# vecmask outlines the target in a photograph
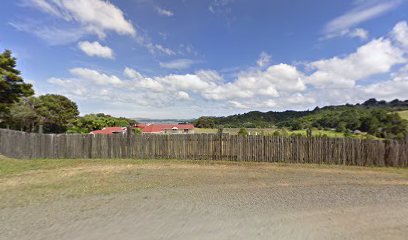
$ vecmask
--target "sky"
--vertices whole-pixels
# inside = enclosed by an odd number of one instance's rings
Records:
[[[408,0],[185,0],[5,0],[0,9],[0,51],[10,48],[17,59],[17,66],[26,82],[33,83],[36,95],[49,94],[62,94],[77,102],[81,115],[101,112],[112,115],[136,118],[195,118],[201,116],[221,116],[257,110],[262,111],[304,110],[321,106],[363,102],[370,98],[385,100],[408,99]]]

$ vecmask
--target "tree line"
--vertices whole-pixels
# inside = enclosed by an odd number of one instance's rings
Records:
[[[134,120],[125,118],[117,118],[102,113],[96,114],[90,114],[83,116],[79,116],[79,112],[77,104],[65,96],[53,94],[48,94],[40,96],[34,96],[34,92],[32,84],[26,83],[21,76],[21,72],[16,69],[16,58],[12,56],[11,50],[5,50],[0,56],[0,127],[30,132],[37,132],[41,126],[44,133],[88,133],[93,130],[102,129],[103,127],[120,126],[126,126],[137,123]]]
[[[345,135],[358,131],[365,132],[375,137],[397,139],[405,137],[408,133],[408,123],[397,114],[396,111],[408,109],[408,100],[403,101],[396,99],[389,102],[382,100],[381,102],[373,98],[361,104],[357,104],[353,105],[349,104],[336,106],[328,106],[321,108],[316,107],[314,110],[303,111],[265,112],[253,111],[243,114],[239,114],[223,117],[211,117],[205,116],[197,119],[192,123],[199,128],[287,128],[291,130],[297,130],[315,128],[319,129],[332,130],[345,133]]]

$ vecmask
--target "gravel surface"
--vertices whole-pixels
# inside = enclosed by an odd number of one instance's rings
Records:
[[[46,201],[28,203],[20,206],[5,206],[0,209],[0,239],[28,239],[32,240],[77,239],[95,240],[106,239],[408,239],[408,179],[406,174],[363,168],[350,168],[285,166],[263,164],[246,166],[236,165],[218,165],[204,166],[172,163],[137,166],[129,166],[129,169],[115,171],[129,183],[152,182],[156,183],[147,187],[114,193],[96,194],[89,194],[78,197],[67,197],[60,192],[54,193],[62,195]],[[10,199],[6,192],[2,192],[4,198]]]

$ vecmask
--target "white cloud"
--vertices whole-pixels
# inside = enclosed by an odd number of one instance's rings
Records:
[[[214,82],[222,82],[223,80],[222,76],[217,72],[212,70],[200,70],[195,73],[201,80],[202,80],[209,83]]]
[[[268,54],[264,52],[262,52],[259,57],[257,61],[257,65],[260,67],[263,67],[269,65],[271,60],[271,56]]]
[[[93,42],[83,41],[78,43],[78,47],[85,53],[89,56],[97,56],[97,57],[113,59],[114,58],[114,54],[112,49],[106,46],[102,46],[99,42],[95,41]]]
[[[81,84],[83,83],[77,81],[74,79],[66,79],[54,78],[50,78],[47,82],[53,84],[57,86],[64,92],[68,91],[70,93],[77,96],[83,96],[87,94],[88,94],[88,89],[85,84]]]
[[[339,37],[357,38],[361,40],[367,40],[369,36],[369,32],[366,30],[362,28],[356,28],[352,29],[345,29],[339,32],[330,33],[325,35],[321,40],[325,40],[334,38]]]
[[[182,100],[190,100],[190,97],[188,93],[184,91],[179,91],[178,93],[177,91],[176,97],[177,99]]]
[[[122,11],[117,7],[108,1],[96,0],[27,0],[30,4],[47,13],[51,14],[69,22],[77,22],[86,32],[96,34],[101,38],[105,37],[108,31],[113,31],[121,35],[129,35],[134,36],[136,35],[136,31],[131,22],[126,19]]]
[[[398,73],[393,74],[390,80],[378,82],[376,83],[370,84],[366,86],[358,86],[359,91],[361,91],[363,95],[368,97],[375,96],[382,99],[387,100],[392,100],[397,98],[402,99],[407,99],[408,94],[408,65],[406,65],[397,72]]]
[[[402,22],[397,23],[393,29],[392,34],[392,35],[396,41],[400,43],[403,47],[408,48],[408,25],[406,21],[402,21]]]
[[[74,69],[70,69],[70,73],[74,76],[78,78],[82,79],[86,81],[90,81],[98,85],[105,85],[122,86],[123,84],[122,80],[117,77],[113,75],[109,75],[102,73],[98,72],[98,71],[86,68],[72,68]]]
[[[155,44],[145,32],[138,33],[130,20],[125,15],[122,10],[109,1],[103,0],[21,0],[25,2],[22,6],[34,7],[54,17],[56,19],[44,19],[40,21],[36,19],[28,19],[25,21],[12,21],[11,25],[17,29],[35,35],[53,45],[58,45],[76,42],[88,35],[97,35],[100,39],[104,39],[109,33],[113,32],[122,35],[132,37],[139,45],[144,47],[152,54],[176,55],[175,51],[160,44]]]
[[[335,18],[328,23],[326,25],[324,29],[325,34],[329,36],[338,36],[345,35],[341,32],[347,31],[361,23],[377,17],[396,8],[397,6],[401,4],[402,0],[391,0],[389,1],[359,1],[353,9],[346,13],[342,15]]]
[[[162,83],[166,85],[169,90],[173,90],[194,91],[202,91],[209,88],[210,87],[210,83],[206,82],[201,79],[195,74],[189,74],[181,75],[172,74],[162,77],[156,77],[155,80]]]
[[[312,75],[308,77],[307,83],[312,84],[317,87],[324,88],[349,88],[355,86],[356,81],[361,80],[365,78],[376,74],[387,73],[395,65],[406,61],[403,56],[403,52],[394,46],[389,39],[379,38],[372,41],[358,48],[356,52],[351,54],[344,58],[335,57],[330,59],[325,59],[309,63],[310,68],[317,70]]]
[[[193,60],[189,59],[177,59],[167,62],[160,62],[160,66],[164,68],[180,70],[189,68],[195,63]]]
[[[229,102],[233,108],[238,109],[249,109],[250,107],[241,103],[237,101],[229,101]]]
[[[406,57],[408,51],[399,39],[401,34],[406,30],[403,24],[397,24],[393,31],[386,37],[375,39],[361,46],[351,53],[344,56],[318,60],[307,63],[304,71],[292,65],[286,64],[266,65],[264,69],[256,68],[241,69],[228,79],[214,70],[202,70],[185,74],[175,74],[147,76],[134,69],[127,67],[123,70],[123,76],[118,76],[101,72],[97,70],[85,68],[75,68],[70,70],[71,76],[67,78],[52,78],[47,81],[57,87],[55,91],[89,101],[95,101],[99,104],[109,103],[126,106],[144,113],[166,114],[166,116],[178,117],[182,115],[196,116],[213,114],[220,115],[248,109],[259,110],[313,109],[317,105],[322,106],[332,104],[340,104],[361,102],[372,97],[389,100],[396,98],[406,99],[408,88],[408,63]]]
[[[169,10],[158,7],[156,7],[156,9],[157,13],[161,16],[168,16],[166,17],[174,16],[174,12],[173,12]]]
[[[131,68],[127,67],[126,67],[124,71],[124,75],[129,78],[132,79],[136,80],[140,80],[144,78],[143,75]]]
[[[362,28],[356,28],[349,32],[348,36],[351,37],[356,37],[362,40],[364,40],[368,39],[369,34],[368,31]]]
[[[174,51],[159,44],[155,44],[148,42],[150,43],[145,43],[143,39],[141,42],[140,40],[140,44],[146,47],[150,53],[155,54],[159,53],[161,54],[170,55],[168,56],[176,55],[176,53]]]
[[[214,88],[210,88],[203,92],[204,98],[211,100],[230,100],[243,99],[258,98],[263,99],[265,96],[266,98],[283,96],[292,92],[303,91],[307,89],[303,81],[304,75],[293,66],[285,64],[279,64],[277,65],[273,65],[269,67],[264,71],[252,70],[242,72],[238,75],[237,79],[232,82],[217,84]]]

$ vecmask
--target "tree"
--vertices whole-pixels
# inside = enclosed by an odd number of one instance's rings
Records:
[[[238,131],[238,135],[240,135],[244,136],[248,135],[248,133],[246,129],[244,128],[240,128],[239,133]]]
[[[10,50],[5,50],[0,56],[0,124],[6,120],[9,116],[10,107],[14,103],[18,102],[20,98],[32,96],[34,92],[31,84],[24,83],[23,79],[20,75],[20,71],[16,69],[16,58],[12,57],[12,54]]]
[[[18,102],[11,105],[10,109],[10,113],[11,123],[13,128],[25,131],[34,132],[37,125],[41,123],[41,117],[36,110],[40,104],[38,99],[34,97],[28,98],[23,98]]]
[[[38,98],[40,103],[36,109],[38,113],[41,117],[44,124],[44,132],[60,133],[65,132],[68,128],[78,116],[79,114],[77,104],[66,97],[61,95],[47,94],[48,95],[43,95]]]
[[[199,118],[193,122],[194,126],[198,128],[214,128],[215,126],[214,120],[210,117],[201,117]]]
[[[117,126],[126,127],[131,125],[135,125],[137,123],[135,120],[121,117],[119,118],[113,117],[109,115],[106,115],[102,113],[97,113],[99,114],[88,114],[82,117],[79,117],[73,122],[72,127],[69,128],[69,132],[80,133],[89,133],[90,131],[97,130],[101,129],[105,127],[112,127]]]
[[[373,106],[377,105],[378,101],[374,98],[371,98],[369,99],[362,104],[364,106]]]

